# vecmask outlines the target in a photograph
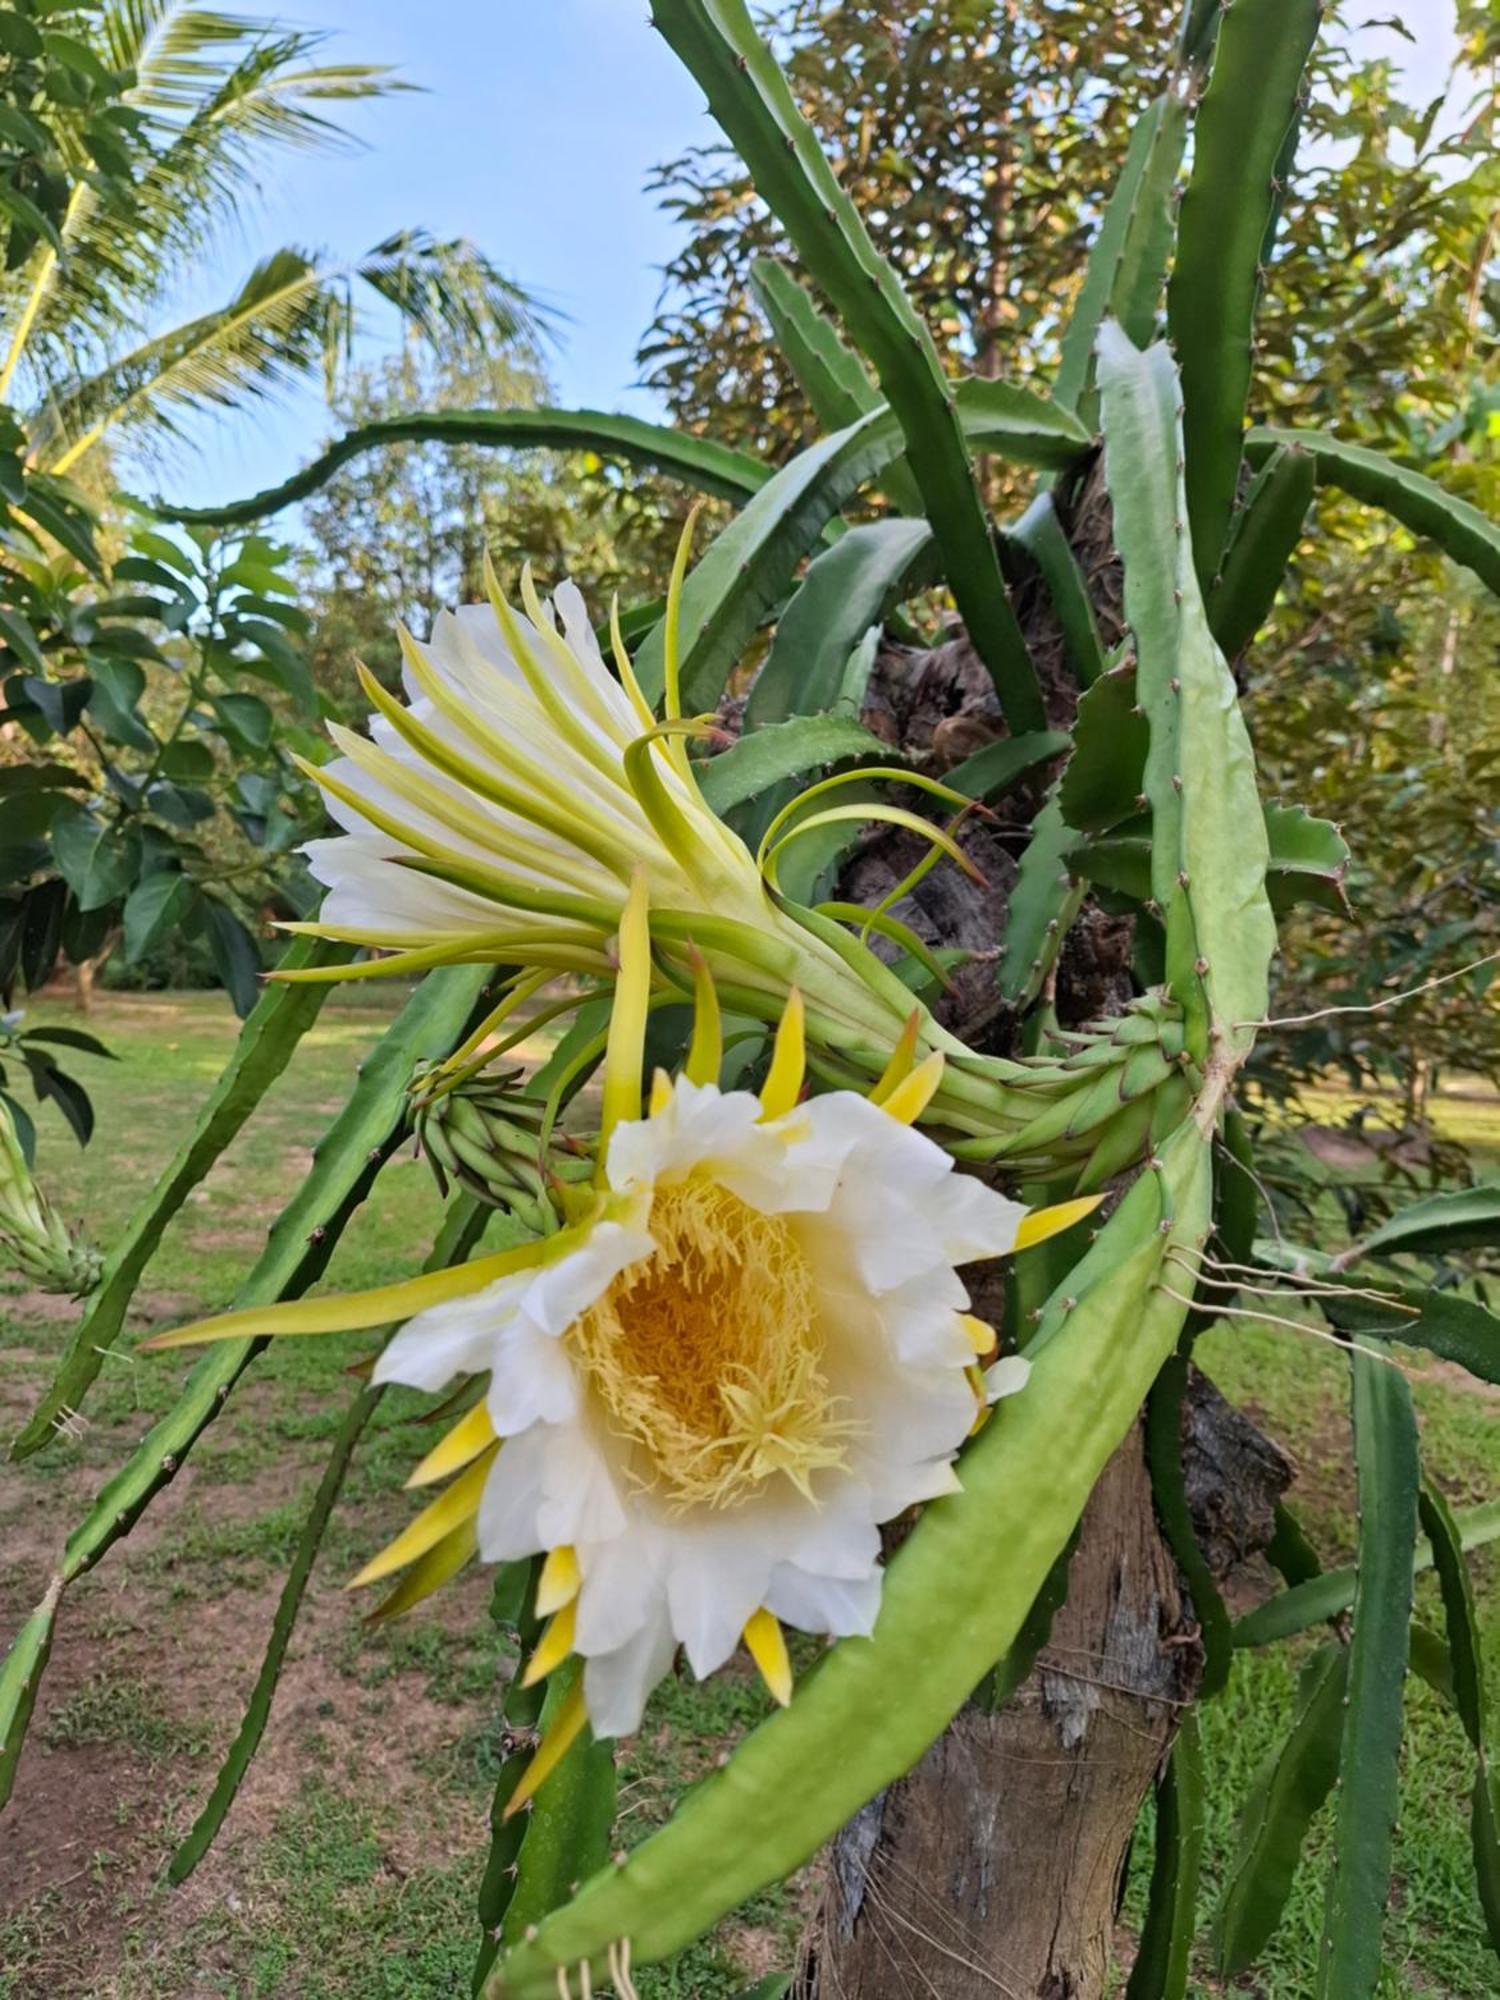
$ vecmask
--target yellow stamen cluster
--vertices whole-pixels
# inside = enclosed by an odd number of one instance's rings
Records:
[[[697,1176],[655,1192],[649,1227],[659,1247],[653,1257],[627,1269],[568,1333],[614,1433],[630,1445],[630,1474],[673,1506],[733,1506],[779,1473],[806,1494],[815,1471],[842,1466],[853,1427],[827,1385],[815,1286],[804,1254],[785,1218],[759,1213],[709,1177]]]

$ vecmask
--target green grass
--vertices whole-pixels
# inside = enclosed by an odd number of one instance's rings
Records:
[[[430,1436],[415,1424],[423,1398],[389,1394],[364,1438],[333,1519],[262,1752],[214,1850],[184,1891],[164,1888],[160,1866],[203,1800],[253,1679],[279,1582],[330,1438],[355,1385],[344,1370],[363,1350],[359,1341],[281,1343],[261,1360],[137,1532],[71,1593],[13,1808],[0,1825],[0,1999],[174,2000],[183,1993],[331,2000],[443,2000],[466,1991],[489,1793],[497,1763],[496,1704],[512,1655],[487,1615],[488,1579],[473,1570],[415,1618],[371,1632],[342,1583],[410,1514],[399,1484]],[[126,1337],[229,1300],[382,1023],[380,1006],[330,1004],[257,1117],[169,1229]],[[43,1178],[63,1213],[102,1242],[124,1221],[230,1050],[235,1025],[216,995],[104,998],[95,1025],[123,1060],[87,1069],[100,1114],[95,1144],[80,1153],[50,1109],[40,1117]],[[1459,1726],[1423,1686],[1412,1684],[1386,1996],[1490,1996],[1498,1986],[1471,1882],[1464,1804],[1470,1768]],[[1347,1558],[1352,1538],[1341,1357],[1312,1337],[1238,1321],[1207,1335],[1199,1356],[1226,1393],[1249,1409],[1298,1463],[1297,1507],[1327,1560]],[[86,1432],[20,1469],[0,1468],[0,1638],[40,1590],[52,1552],[103,1478],[175,1395],[189,1360],[125,1355],[109,1360],[88,1403]],[[705,1686],[667,1682],[622,1763],[622,1839],[631,1844],[665,1819],[681,1791],[766,1711],[751,1677],[728,1671]],[[1236,1812],[1254,1770],[1288,1726],[1300,1648],[1240,1658],[1225,1698],[1204,1713],[1209,1809],[1205,1920],[1229,1857]],[[674,1966],[641,1974],[642,2000],[732,2000],[772,1958],[788,1966],[808,1890],[798,1884],[766,1894]],[[408,1272],[430,1244],[440,1208],[424,1167],[404,1157],[390,1166],[333,1258],[328,1287],[370,1285]],[[1446,1377],[1416,1383],[1426,1456],[1456,1502],[1492,1497],[1500,1457],[1495,1404]],[[1277,1942],[1244,1992],[1291,2000],[1311,1992],[1329,1827],[1323,1815]],[[43,1385],[69,1323],[16,1291],[0,1293],[0,1393],[18,1418]],[[1490,1555],[1474,1565],[1492,1658],[1500,1653],[1500,1567]],[[1150,1813],[1133,1864],[1127,1914],[1140,1914]],[[1500,1120],[1483,1104],[1472,1111],[1479,1143],[1500,1142]]]

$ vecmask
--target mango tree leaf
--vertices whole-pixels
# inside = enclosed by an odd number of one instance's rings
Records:
[[[194,904],[197,892],[188,877],[173,870],[159,870],[141,878],[126,900],[123,912],[125,957],[128,964],[136,963],[161,935],[182,926]]]
[[[222,903],[209,897],[205,902],[210,946],[216,967],[238,1014],[243,1018],[250,1013],[260,995],[262,964],[260,950],[255,940],[240,919]]]
[[[132,873],[129,848],[116,829],[75,806],[54,821],[52,832],[53,849],[60,871],[72,890],[81,910],[90,911],[112,903],[127,891]]]

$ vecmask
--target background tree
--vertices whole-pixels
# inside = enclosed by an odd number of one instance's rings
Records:
[[[397,620],[425,633],[440,608],[484,599],[483,554],[511,572],[528,559],[545,581],[572,574],[587,582],[591,599],[602,606],[616,588],[627,603],[657,592],[691,500],[681,488],[588,454],[504,453],[478,445],[423,442],[384,446],[374,479],[366,461],[337,472],[306,502],[304,517],[314,611],[311,657],[319,685],[340,701],[353,689],[356,658],[393,685],[398,671]],[[398,356],[353,371],[335,400],[332,413],[347,430],[415,410],[511,409],[541,405],[550,399],[544,356],[536,342],[522,339],[481,353],[447,341],[434,348],[408,340]]]

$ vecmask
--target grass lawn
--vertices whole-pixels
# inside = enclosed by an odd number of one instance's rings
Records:
[[[263,1747],[215,1848],[183,1889],[165,1888],[160,1868],[205,1797],[254,1679],[280,1580],[331,1434],[354,1387],[343,1371],[359,1343],[286,1342],[264,1356],[138,1529],[71,1590],[12,1806],[0,1821],[0,2000],[295,1996],[297,2000],[443,2000],[466,1991],[475,1942],[473,1908],[497,1753],[494,1690],[510,1664],[487,1616],[487,1577],[474,1569],[407,1621],[372,1633],[342,1583],[410,1514],[398,1486],[427,1437],[412,1424],[424,1398],[387,1396],[359,1452],[323,1549]],[[379,1006],[328,1005],[284,1079],[170,1229],[128,1331],[226,1302],[249,1266],[383,1021]],[[103,997],[95,1027],[124,1060],[87,1066],[100,1120],[93,1146],[80,1154],[50,1109],[39,1120],[45,1181],[64,1213],[105,1242],[138,1200],[226,1057],[236,1027],[219,996]],[[1457,1721],[1414,1681],[1384,1994],[1487,1997],[1500,1985],[1482,1930],[1468,1858],[1466,1800],[1472,1768]],[[190,1363],[171,1356],[110,1359],[87,1406],[87,1428],[21,1468],[0,1467],[0,1642],[42,1592],[56,1549],[105,1476],[171,1400]],[[1199,1357],[1226,1393],[1249,1409],[1298,1464],[1297,1508],[1329,1561],[1350,1550],[1351,1504],[1343,1443],[1345,1372],[1338,1354],[1310,1337],[1243,1324],[1207,1336]],[[622,1839],[631,1841],[665,1817],[677,1792],[765,1711],[749,1674],[728,1670],[704,1687],[667,1683],[621,1761]],[[1219,1878],[1250,1772],[1288,1725],[1299,1653],[1241,1657],[1227,1698],[1206,1711],[1209,1877]],[[763,1972],[788,1965],[806,1887],[769,1893],[672,1969],[639,1975],[643,2000],[727,2000]],[[1494,1496],[1500,1459],[1496,1399],[1456,1372],[1412,1361],[1428,1459],[1457,1503]],[[328,1283],[351,1288],[406,1274],[425,1251],[440,1212],[425,1167],[405,1157],[391,1165],[337,1252]],[[74,1314],[68,1302],[0,1290],[0,1421],[9,1435],[43,1386]],[[1282,1936],[1263,1968],[1239,1990],[1289,2000],[1312,1993],[1327,1826],[1322,1816]],[[1493,1656],[1500,1647],[1500,1565],[1483,1557],[1474,1566]],[[1435,1619],[1430,1578],[1420,1598]]]

